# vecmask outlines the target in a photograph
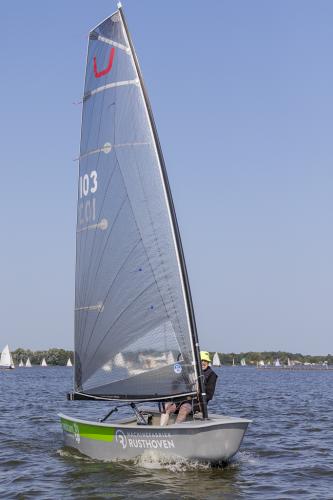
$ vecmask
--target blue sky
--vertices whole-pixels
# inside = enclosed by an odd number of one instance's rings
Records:
[[[329,1],[247,1],[229,0],[159,2],[148,0],[126,0],[123,4],[152,104],[166,161],[184,245],[202,348],[224,351],[282,350],[325,354],[332,352],[333,310],[333,237],[332,233],[333,207],[332,139],[333,111],[332,27],[333,3]],[[1,190],[0,207],[2,216],[0,309],[1,323],[0,343],[36,349],[54,346],[73,348],[73,317],[77,165],[73,160],[79,151],[81,106],[74,104],[82,95],[88,31],[116,9],[111,1],[85,2],[79,0],[50,2],[36,0],[32,2],[14,1],[2,5],[2,27],[0,35],[1,90]]]

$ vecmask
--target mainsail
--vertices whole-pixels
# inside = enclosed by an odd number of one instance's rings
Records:
[[[189,286],[176,218],[162,154],[151,110],[134,50],[121,9],[90,31],[83,102],[79,173],[76,253],[75,331],[75,392],[91,396],[129,400],[154,400],[198,393],[200,376],[199,349]]]

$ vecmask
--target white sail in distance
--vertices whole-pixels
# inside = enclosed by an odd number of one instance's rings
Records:
[[[12,356],[10,352],[9,347],[10,346],[6,345],[3,350],[1,354],[0,363],[0,368],[15,368]]]
[[[213,361],[212,362],[213,366],[217,366],[215,367],[221,366],[221,362],[219,356],[219,355],[216,351],[213,357]]]

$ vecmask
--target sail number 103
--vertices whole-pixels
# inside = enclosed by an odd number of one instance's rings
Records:
[[[94,194],[97,190],[97,172],[95,171],[91,171],[90,174],[86,174],[82,176],[80,176],[79,181],[79,195],[80,199],[84,197],[89,195],[89,193],[90,193]]]
[[[97,172],[94,170],[89,173],[79,177],[79,199],[81,200],[78,206],[78,220],[80,225],[90,224],[94,224],[96,220],[96,200],[94,196],[87,199],[88,195],[95,194],[98,186],[97,181]]]

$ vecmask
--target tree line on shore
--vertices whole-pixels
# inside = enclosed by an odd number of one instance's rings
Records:
[[[303,364],[306,363],[311,363],[320,364],[326,362],[329,364],[333,364],[333,355],[329,354],[325,356],[321,355],[304,355],[300,353],[294,353],[282,351],[266,351],[262,352],[252,352],[230,353],[227,354],[218,352],[221,363],[225,365],[233,365],[233,359],[235,364],[240,364],[241,359],[245,359],[247,364],[252,364],[256,365],[259,361],[263,360],[264,362],[273,364],[276,359],[279,359],[280,363],[287,365],[288,359],[291,361],[297,361]],[[211,356],[213,356],[215,352],[211,352]]]
[[[24,364],[28,358],[29,358],[32,365],[39,365],[44,357],[48,365],[66,365],[69,358],[73,364],[73,351],[55,348],[52,348],[47,350],[33,351],[28,349],[19,348],[12,352],[13,361],[16,366],[22,360]]]
[[[240,364],[241,359],[245,358],[247,364],[256,364],[262,360],[266,363],[270,362],[272,364],[278,358],[281,364],[287,364],[289,358],[290,361],[297,361],[303,363],[314,363],[319,364],[325,361],[329,364],[333,364],[333,355],[329,354],[325,356],[304,355],[299,353],[293,353],[281,351],[266,351],[262,352],[254,352],[226,353],[218,352],[221,363],[225,365]],[[74,354],[72,350],[67,350],[56,348],[52,348],[47,350],[33,351],[29,349],[19,348],[12,352],[14,363],[17,364],[22,360],[24,364],[29,357],[32,364],[39,365],[44,357],[49,365],[66,365],[68,357],[73,364]],[[211,352],[212,358],[215,352]]]

